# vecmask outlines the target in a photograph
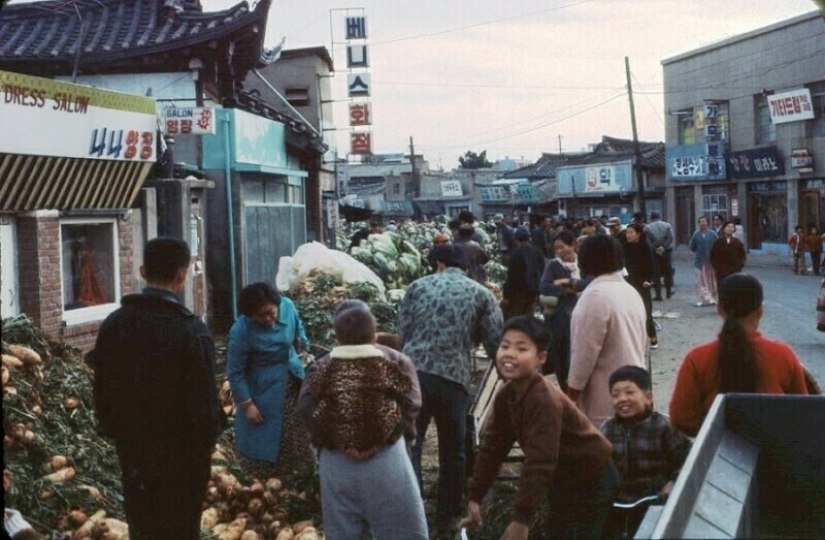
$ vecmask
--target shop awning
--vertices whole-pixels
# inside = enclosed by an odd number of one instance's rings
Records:
[[[381,211],[386,216],[397,216],[410,217],[414,215],[414,210],[411,202],[407,201],[381,201]]]
[[[420,213],[429,216],[440,215],[445,213],[443,205],[438,201],[414,201],[414,204],[418,209]]]
[[[372,216],[373,212],[372,210],[343,204],[339,204],[339,210],[342,216],[349,222],[366,221]]]
[[[130,207],[154,163],[146,162],[118,161],[11,154],[0,153],[0,211],[26,211],[42,209],[72,210],[79,209],[121,209]]]

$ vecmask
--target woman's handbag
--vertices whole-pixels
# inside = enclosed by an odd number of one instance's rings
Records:
[[[554,315],[557,309],[559,301],[559,296],[544,295],[540,295],[539,301],[544,311],[545,316],[548,317]]]
[[[825,279],[823,279],[821,283],[820,291],[817,300],[817,330],[825,332]]]

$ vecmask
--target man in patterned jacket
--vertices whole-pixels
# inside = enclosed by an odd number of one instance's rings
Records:
[[[472,372],[472,353],[481,341],[489,358],[494,358],[499,343],[502,325],[502,315],[496,299],[488,289],[468,277],[465,272],[466,265],[462,250],[450,244],[435,247],[436,273],[416,280],[409,286],[399,309],[398,332],[404,343],[403,351],[416,365],[422,396],[422,407],[417,420],[417,437],[412,449],[413,464],[420,484],[422,446],[431,420],[435,420],[439,444],[439,480],[437,506],[437,535],[447,537],[455,532],[456,518],[463,516],[464,506],[462,498],[465,486],[465,419],[469,401],[468,393]]]

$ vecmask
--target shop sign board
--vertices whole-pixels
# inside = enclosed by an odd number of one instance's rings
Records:
[[[778,151],[775,147],[765,147],[741,151],[731,152],[728,157],[729,169],[732,177],[740,179],[757,178],[779,176],[784,175],[785,171],[783,160]]]
[[[197,135],[212,134],[216,133],[215,110],[211,107],[168,107],[164,109],[163,132],[168,135],[187,134]]]
[[[813,104],[809,88],[801,88],[796,90],[770,95],[767,97],[771,119],[773,124],[777,124],[798,121],[813,119],[815,117]]]
[[[724,157],[724,142],[712,142],[704,143],[666,147],[666,170],[668,179],[674,181],[690,181],[723,180],[727,177],[726,165]]]
[[[443,197],[459,197],[463,196],[463,192],[462,187],[460,181],[456,180],[441,181],[441,189]]]
[[[0,126],[0,152],[15,154],[107,160],[155,162],[156,158],[157,113],[155,99],[0,70]]]
[[[560,167],[557,172],[558,190],[559,194],[569,195],[605,194],[619,194],[623,191],[631,191],[633,184],[633,174],[632,161],[607,163],[595,165]]]

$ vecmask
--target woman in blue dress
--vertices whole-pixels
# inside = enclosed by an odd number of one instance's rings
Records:
[[[228,349],[227,375],[236,405],[235,422],[235,444],[240,453],[241,464],[250,475],[262,480],[291,473],[300,468],[314,466],[314,456],[310,447],[309,436],[296,417],[295,407],[304,372],[298,352],[307,350],[308,342],[302,322],[292,301],[282,297],[267,283],[253,283],[240,292],[239,307],[241,314],[230,329]]]

